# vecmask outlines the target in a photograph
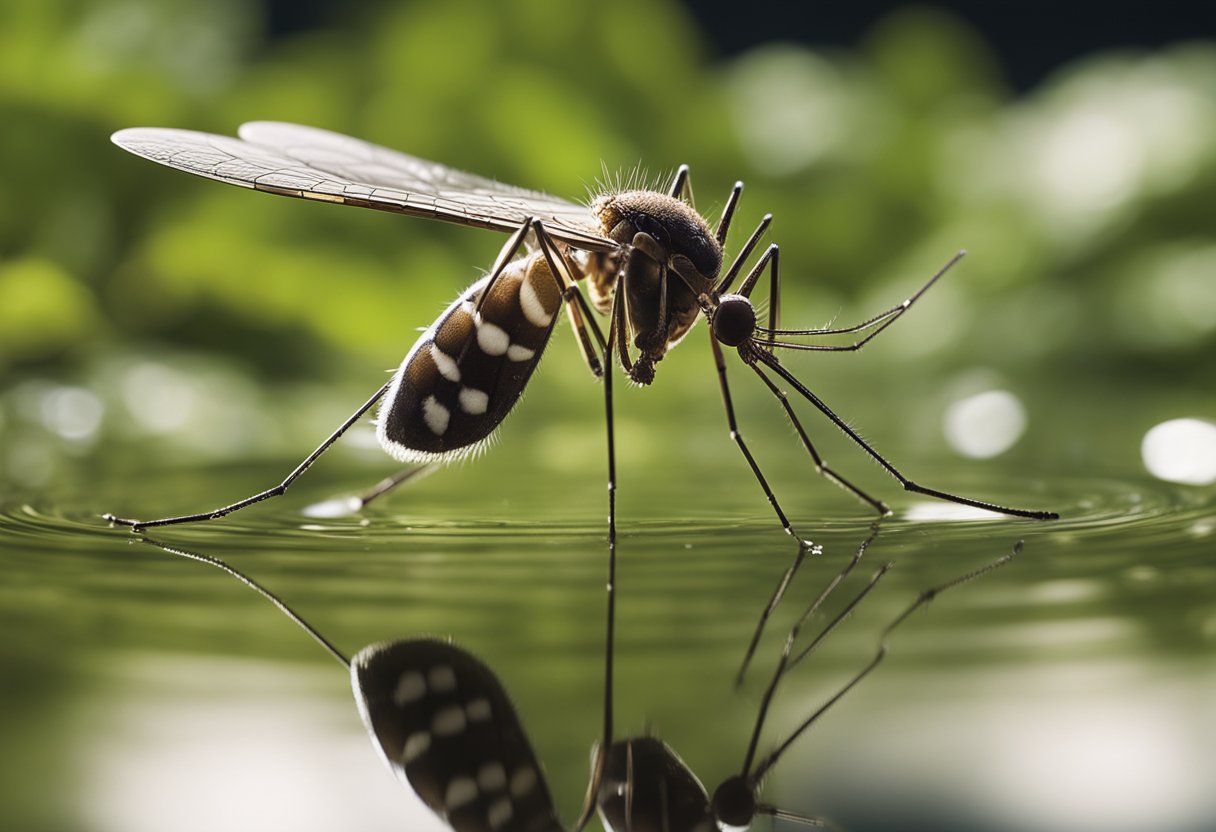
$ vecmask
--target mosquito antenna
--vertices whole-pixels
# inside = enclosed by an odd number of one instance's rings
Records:
[[[1009,553],[986,565],[947,582],[923,591],[908,607],[885,627],[880,637],[878,649],[873,659],[795,729],[784,741],[759,763],[748,777],[748,781],[754,788],[795,740],[832,706],[842,698],[880,664],[888,652],[888,641],[893,631],[917,610],[930,602],[943,592],[974,580],[1008,563],[1022,551],[1024,541],[1017,541]],[[835,626],[835,620],[829,627]],[[877,580],[877,575],[871,585]]]
[[[269,601],[307,633],[332,656],[349,669],[350,660],[326,638],[299,615],[279,597],[248,576],[221,560],[217,558],[166,544],[143,536],[142,541],[168,553],[203,563],[220,569],[257,592]]]

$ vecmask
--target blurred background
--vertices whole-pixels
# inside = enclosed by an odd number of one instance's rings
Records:
[[[367,748],[335,668],[268,606],[205,568],[162,557],[95,520],[100,512],[167,514],[204,509],[273,484],[377,387],[436,313],[490,264],[503,239],[487,232],[246,192],[180,174],[122,153],[107,138],[123,126],[177,126],[231,134],[243,120],[276,119],[322,126],[507,182],[583,201],[604,175],[639,169],[657,183],[688,162],[700,211],[714,218],[736,179],[747,183],[732,246],[768,211],[782,252],[784,323],[811,327],[860,321],[906,297],[961,247],[970,253],[911,313],[858,355],[790,357],[788,365],[909,475],[931,486],[1065,515],[1056,526],[981,521],[943,526],[949,507],[915,501],[810,413],[807,422],[833,464],[898,509],[879,542],[914,567],[883,582],[893,593],[824,666],[849,669],[868,656],[879,626],[917,591],[1028,541],[1022,561],[977,585],[953,620],[942,606],[923,618],[923,649],[823,727],[820,747],[771,781],[767,799],[859,829],[1213,830],[1216,740],[1212,547],[1216,441],[1216,27],[1211,8],[1188,3],[686,4],[671,0],[349,3],[218,0],[8,0],[0,10],[0,478],[4,765],[0,825],[10,829],[326,828],[357,804],[364,827],[418,828]],[[279,506],[174,538],[277,579],[326,615],[350,645],[419,632],[449,633],[504,666],[527,723],[553,713],[536,738],[567,819],[575,814],[597,716],[603,555],[602,400],[562,326],[528,393],[486,458],[439,474],[361,519],[307,520],[303,505],[360,489],[393,470],[366,429],[353,431]],[[727,681],[755,617],[792,553],[728,438],[704,334],[695,331],[661,366],[653,389],[621,389],[617,409],[625,584],[640,593],[621,613],[625,726],[658,725],[719,778],[737,761],[756,695],[735,697]],[[744,430],[799,529],[843,560],[865,534],[866,509],[815,478],[772,399],[734,362],[731,376]]]

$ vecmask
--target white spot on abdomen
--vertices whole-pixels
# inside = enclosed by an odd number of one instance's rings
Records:
[[[485,413],[488,407],[489,396],[485,392],[471,388],[466,387],[461,389],[458,396],[458,400],[461,408],[465,413],[472,415],[479,415]]]
[[[525,279],[520,286],[519,299],[521,309],[529,322],[538,327],[547,327],[552,320],[553,316],[545,310],[544,306],[534,289],[530,280]]]
[[[509,798],[504,797],[496,800],[492,803],[488,811],[487,819],[492,829],[499,829],[509,822],[513,816],[513,808]]]
[[[525,766],[516,770],[511,779],[509,787],[511,795],[518,798],[527,794],[535,787],[537,780],[536,770],[529,766]]]
[[[461,378],[460,370],[456,363],[455,359],[445,353],[432,343],[431,346],[431,356],[441,376],[450,381],[455,382],[459,382]]]
[[[422,401],[423,418],[428,428],[437,436],[442,436],[446,431],[450,418],[450,410],[438,402],[433,394]]]
[[[455,689],[457,684],[455,675],[452,667],[445,665],[438,665],[430,670],[428,674],[429,682],[432,690],[436,692],[449,692]]]
[[[449,736],[457,734],[463,731],[467,725],[467,721],[464,710],[458,706],[448,706],[437,712],[432,721],[432,729],[435,734],[441,736]]]
[[[431,743],[431,735],[427,732],[423,731],[412,734],[406,740],[403,751],[403,763],[408,764],[419,758],[428,751]]]
[[[445,793],[444,803],[448,810],[454,810],[471,802],[477,798],[478,790],[475,782],[470,777],[457,777],[451,781]]]
[[[394,691],[393,698],[394,702],[401,708],[422,698],[426,692],[426,683],[421,674],[415,671],[410,671],[402,674]]]
[[[502,790],[506,785],[506,775],[504,767],[501,763],[494,762],[483,765],[479,771],[477,777],[477,781],[482,790],[487,791],[495,791]]]
[[[510,342],[508,334],[500,327],[487,321],[482,320],[477,323],[477,339],[479,347],[488,355],[497,356],[505,354],[509,348]]]
[[[468,703],[466,707],[466,713],[469,720],[474,722],[485,721],[491,718],[491,705],[487,698],[479,698]]]

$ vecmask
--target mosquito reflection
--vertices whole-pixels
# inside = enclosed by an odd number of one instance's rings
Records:
[[[1023,548],[1020,540],[1006,555],[948,581],[926,589],[881,630],[874,655],[767,753],[758,752],[767,716],[779,686],[788,672],[818,647],[860,605],[894,565],[884,562],[859,591],[804,645],[798,650],[803,627],[814,617],[824,602],[854,569],[879,532],[876,522],[843,569],[828,581],[821,592],[790,629],[760,703],[739,771],[723,780],[710,794],[672,747],[658,737],[648,736],[616,740],[612,736],[612,625],[616,586],[609,581],[605,708],[605,734],[593,758],[592,793],[604,827],[615,832],[710,832],[750,828],[757,817],[765,816],[813,827],[839,828],[825,818],[794,813],[761,799],[762,783],[792,745],[828,711],[883,662],[892,633],[916,611],[946,591],[972,581],[1010,562]],[[752,655],[771,606],[766,609],[747,657]]]
[[[349,657],[274,592],[221,559],[143,537],[157,549],[220,569],[260,594],[309,635],[350,674],[355,702],[374,746],[394,774],[420,797],[425,805],[456,832],[553,832],[564,829],[537,755],[501,681],[490,667],[464,648],[437,638],[405,638],[368,645]],[[765,816],[812,826],[837,828],[825,819],[788,811],[761,799],[761,784],[792,744],[885,659],[891,634],[914,612],[944,592],[997,569],[1019,553],[1020,541],[1008,555],[922,592],[879,633],[875,654],[767,753],[759,752],[768,711],[786,674],[852,614],[893,566],[883,563],[827,623],[805,644],[799,643],[802,630],[854,568],[879,532],[876,523],[842,570],[833,577],[789,631],[760,704],[740,769],[709,793],[672,747],[654,735],[616,739],[614,729],[615,608],[617,592],[615,555],[609,558],[606,612],[601,740],[593,746],[591,775],[580,815],[572,828],[580,832],[597,812],[605,828],[614,832],[706,832],[749,828],[757,817]]]
[[[262,595],[309,635],[350,673],[355,701],[369,735],[392,772],[420,797],[427,807],[457,832],[556,832],[563,829],[540,763],[507,693],[493,670],[470,652],[450,642],[433,638],[406,638],[367,645],[349,658],[277,595],[223,560],[146,538],[142,540],[166,552],[219,568]]]

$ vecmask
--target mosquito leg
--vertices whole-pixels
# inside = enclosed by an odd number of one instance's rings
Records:
[[[615,617],[616,583],[616,529],[615,506],[616,483],[613,394],[612,390],[611,355],[617,328],[610,324],[608,340],[604,347],[604,354],[608,369],[604,376],[604,393],[607,445],[608,494],[609,500],[608,537],[609,560],[606,589],[607,597],[602,735],[592,765],[592,773],[582,811],[574,829],[579,832],[586,826],[595,810],[607,761],[607,755],[613,744]],[[612,320],[616,319],[616,307],[621,304],[622,295],[618,293],[613,300]],[[631,805],[627,805],[626,817],[630,817]],[[626,783],[633,783],[631,774],[626,779]]]
[[[532,229],[534,222],[533,217],[527,217],[503,246],[490,272],[490,277],[480,295],[475,311],[479,314],[487,298],[491,296],[492,290],[509,263],[514,259],[523,245],[528,231]]]
[[[792,638],[796,638],[798,632],[813,616],[841,582],[851,573],[878,534],[882,519],[881,515],[873,521],[868,534],[859,545],[850,560],[825,587],[813,602],[809,605],[792,629],[793,634]],[[772,600],[762,615],[735,680],[736,687],[740,687],[750,663],[753,657],[765,625],[775,605]],[[780,598],[804,558],[805,550],[801,550],[783,577],[773,595],[774,600]]]
[[[631,376],[633,371],[634,363],[630,355],[626,327],[626,312],[624,302],[618,303],[614,300],[610,313],[609,324],[612,338],[615,342],[617,357],[626,376]],[[623,296],[623,286],[624,276],[617,288],[616,296]],[[610,356],[607,360],[611,360]]]
[[[803,815],[778,808],[768,804],[757,804],[756,809],[757,814],[766,815],[778,820],[783,820],[803,826],[815,828],[824,828],[838,832],[841,828],[825,817]]]
[[[608,340],[604,347],[604,360],[607,367],[604,376],[604,398],[607,450],[607,488],[609,501],[608,538],[611,571],[610,580],[615,570],[616,528],[616,493],[615,434],[613,389],[611,366],[611,353],[615,330],[610,326]],[[622,295],[618,293],[614,298],[614,306],[623,305]]]
[[[743,189],[742,181],[737,181],[733,187],[715,229],[715,236],[720,247],[725,244],[732,220]]]
[[[610,325],[607,340],[591,315],[591,311],[573,279],[571,268],[561,251],[539,221],[532,221],[539,245],[555,277],[561,285],[566,296],[573,299],[586,316],[585,320],[600,349],[601,370],[597,372],[594,366],[592,371],[603,378],[607,440],[608,468],[609,521],[608,534],[610,557],[615,558],[616,528],[615,497],[616,493],[614,428],[611,359],[615,329]],[[620,291],[614,296],[612,318],[616,317],[616,309],[621,303]],[[582,338],[586,340],[585,330],[581,330]]]
[[[769,620],[803,562],[809,549],[799,544],[798,551],[793,561],[783,574],[767,604],[763,609],[736,675],[734,684],[737,690],[742,684],[745,676],[756,651],[760,640]]]
[[[771,243],[757,262],[750,271],[738,290],[738,294],[749,297],[764,270],[772,262],[772,274],[778,274],[779,246],[775,243]]]
[[[772,220],[772,214],[767,214],[763,218],[744,245],[715,287],[715,291],[719,294],[727,293],[742,267],[759,241],[766,231]]]
[[[787,669],[791,666],[790,654],[799,633],[801,621],[791,629],[787,637],[780,657],[771,679],[762,697],[756,720],[744,761],[742,773],[745,777],[753,777],[758,781],[764,771],[760,769],[753,775],[749,775],[763,725],[777,688]],[[893,563],[887,563],[878,569],[871,578],[869,582],[837,615],[824,629],[819,638],[833,630],[842,621],[849,616],[892,567]],[[771,766],[775,755],[770,755],[767,765]],[[843,691],[836,696],[843,696]]]
[[[780,323],[780,285],[778,252],[774,251],[770,273],[769,314],[769,330],[778,330]]]
[[[102,518],[113,524],[129,526],[134,531],[152,527],[211,520],[219,518],[264,500],[282,495],[299,476],[305,471],[356,422],[383,397],[389,386],[388,382],[380,388],[309,455],[278,485],[244,499],[219,508],[212,511],[171,517],[147,521],[127,518],[120,518],[110,513],[104,514]]]
[[[884,628],[879,640],[879,645],[874,657],[805,720],[780,744],[755,766],[749,775],[744,771],[750,784],[759,783],[793,742],[882,662],[888,651],[888,642],[893,632],[917,610],[933,601],[939,594],[979,578],[1003,566],[1020,554],[1023,546],[1022,541],[1018,541],[1009,553],[982,567],[952,580],[923,591],[907,608]],[[869,586],[829,625],[829,629],[835,626],[843,616],[849,613],[891,565],[887,564],[872,578]]]
[[[681,164],[678,169],[668,190],[668,194],[674,198],[681,199],[691,206],[693,203],[693,197],[689,173],[689,166],[686,164]]]
[[[786,393],[775,385],[753,362],[748,362],[780,402],[790,421],[798,433],[804,447],[811,457],[817,472],[869,505],[881,515],[889,513],[889,509],[884,503],[870,496],[826,465],[817,451],[789,402]],[[770,266],[772,298],[779,301],[779,247],[772,243],[749,273],[740,287],[739,294],[746,296],[750,295],[766,267]],[[775,303],[770,309],[770,321],[776,321],[777,309]]]
[[[364,508],[371,502],[387,494],[406,482],[425,476],[437,470],[438,466],[425,464],[406,468],[382,480],[354,500],[354,507],[356,511]]]
[[[169,545],[149,537],[142,537],[141,541],[165,552],[212,566],[228,574],[254,590],[269,601],[310,636],[333,657],[349,669],[350,661],[337,647],[297,613],[277,595],[250,577],[218,558]]]
[[[744,360],[751,364],[755,361],[762,362],[779,375],[822,413],[894,478],[898,481],[905,490],[960,504],[1008,515],[1041,520],[1059,519],[1059,514],[1051,511],[1030,510],[1008,507],[923,486],[906,477],[871,446],[852,428],[783,366],[773,354],[761,349],[754,349],[747,352]]]
[[[880,516],[891,513],[889,507],[882,501],[872,497],[828,466],[817,451],[789,401],[786,393],[782,390],[756,365],[750,365],[778,400],[799,436],[801,443],[810,456],[817,472],[874,509]]]
[[[611,356],[617,329],[610,322],[618,318],[618,307],[623,311],[622,293],[618,291],[614,296],[610,319],[609,333],[607,340],[591,315],[591,311],[574,281],[571,267],[561,250],[552,239],[539,221],[533,223],[539,245],[555,276],[561,284],[568,298],[572,298],[586,316],[586,322],[599,347],[602,372],[597,372],[604,380],[605,417],[607,438],[609,515],[608,520],[608,539],[610,551],[610,562],[615,565],[616,525],[615,497],[616,489],[613,389],[611,366]]]
[[[801,547],[813,550],[817,549],[816,544],[799,536],[781,508],[775,495],[739,431],[727,379],[726,363],[720,346],[710,329],[710,338],[723,402],[727,418],[730,437],[735,443],[746,460],[785,532],[798,541]],[[780,600],[775,598],[773,604]]]
[[[605,349],[606,341],[592,312],[577,284],[576,277],[577,267],[572,264],[556,241],[549,235],[542,222],[529,219],[529,223],[536,236],[539,247],[562,293],[581,353],[591,372],[597,377],[602,377],[609,357],[606,353],[602,362],[592,342],[592,335],[598,344],[601,352]]]
[[[756,327],[756,339],[767,346],[776,346],[773,333],[779,316],[780,295],[779,290],[779,246],[775,243],[768,246],[764,253],[749,272],[738,290],[738,294],[749,298],[765,269],[769,267],[770,279],[769,328]]]

